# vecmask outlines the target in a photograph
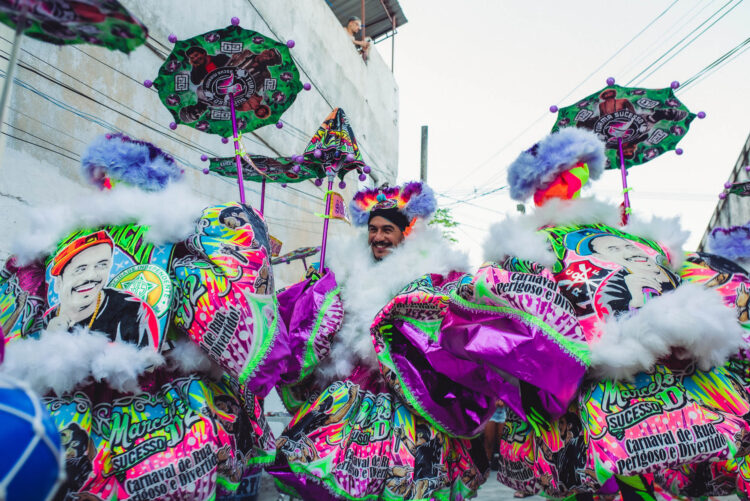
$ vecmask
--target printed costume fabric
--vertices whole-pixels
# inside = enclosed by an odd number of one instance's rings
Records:
[[[147,228],[135,225],[113,226],[77,232],[63,239],[49,258],[22,267],[11,257],[0,274],[0,318],[7,341],[4,369],[13,364],[15,354],[24,353],[30,358],[17,362],[41,373],[50,372],[71,380],[64,391],[48,392],[43,400],[62,436],[68,479],[57,499],[222,499],[244,489],[263,465],[274,461],[275,441],[263,414],[263,399],[241,382],[247,379],[247,365],[259,366],[267,359],[262,350],[274,338],[277,309],[270,268],[270,252],[266,225],[256,212],[237,203],[206,208],[193,233],[185,242],[158,246],[146,243]],[[142,368],[130,367],[125,355],[149,362]],[[34,357],[34,346],[50,357]],[[129,385],[122,384],[121,373],[127,373]],[[237,315],[253,325],[232,321]]]
[[[486,479],[488,465],[481,439],[473,439],[493,414],[496,395],[502,394],[522,413],[521,396],[509,381],[519,378],[535,386],[552,413],[565,409],[586,370],[586,344],[582,331],[566,302],[551,287],[551,277],[511,272],[485,266],[475,276],[458,273],[425,275],[409,284],[381,310],[370,326],[380,371],[358,365],[349,377],[320,387],[315,372],[295,369],[280,390],[288,405],[297,410],[293,419],[277,441],[277,462],[268,469],[283,489],[307,499],[468,499]],[[315,282],[305,281],[279,294],[281,321],[302,340],[307,332],[307,347],[315,355],[293,359],[316,362],[324,356],[331,339],[329,321],[339,321],[338,290],[333,274],[328,272]],[[540,363],[558,364],[561,378],[537,378],[541,371],[521,370],[518,361],[510,361],[511,350],[528,350],[549,354]],[[424,381],[417,381],[417,370]]]
[[[614,480],[650,478],[666,491],[681,495],[702,496],[721,492],[717,484],[739,482],[748,449],[750,397],[736,370],[737,363],[704,371],[678,353],[659,359],[648,371],[641,371],[628,380],[601,379],[590,374],[568,412],[538,429],[514,425],[512,418],[500,446],[504,467],[497,477],[509,486],[558,498],[581,492],[597,493]],[[698,254],[690,255],[680,274],[669,269],[669,252],[656,241],[636,236],[606,225],[546,226],[539,231],[546,236],[557,260],[552,266],[554,279],[561,293],[571,304],[591,346],[595,348],[604,331],[606,320],[628,320],[650,301],[680,288],[683,280],[699,281],[709,287],[719,287],[726,305],[737,309],[739,319],[744,309],[745,277],[737,266],[720,258]],[[527,271],[535,265],[515,258],[508,258],[504,265],[509,270]]]

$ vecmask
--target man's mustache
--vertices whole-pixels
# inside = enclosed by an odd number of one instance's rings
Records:
[[[78,290],[82,288],[86,288],[86,286],[93,286],[91,287],[98,285],[103,281],[100,280],[89,280],[72,288],[73,291],[78,292]]]
[[[373,246],[382,245],[380,246],[391,247],[394,245],[389,241],[374,241],[369,245]]]

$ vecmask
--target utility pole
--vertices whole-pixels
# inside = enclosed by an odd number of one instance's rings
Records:
[[[428,126],[424,125],[421,128],[421,151],[420,174],[420,179],[423,183],[427,181],[428,155]]]

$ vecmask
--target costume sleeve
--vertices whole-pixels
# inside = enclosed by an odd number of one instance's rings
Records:
[[[568,301],[560,295],[548,272],[532,273],[511,272],[487,264],[474,275],[428,275],[414,282],[388,303],[374,320],[371,332],[382,371],[389,385],[417,412],[439,429],[457,436],[475,436],[494,412],[496,399],[500,398],[522,417],[526,417],[520,387],[536,391],[534,399],[551,416],[560,416],[574,396],[588,364],[588,350],[582,330]]]
[[[344,313],[338,287],[334,273],[329,270],[322,276],[309,278],[286,289],[278,294],[280,322],[285,326],[290,357],[285,371],[280,382],[282,386],[295,385],[303,381],[329,353],[332,339],[341,326]]]
[[[278,306],[274,290],[266,225],[257,212],[236,202],[205,209],[197,224],[195,233],[186,240],[183,255],[173,261],[173,269],[179,290],[174,322],[218,364],[239,381],[242,393],[251,392],[263,397],[271,390],[281,374],[285,372],[288,357],[283,326],[278,323]]]

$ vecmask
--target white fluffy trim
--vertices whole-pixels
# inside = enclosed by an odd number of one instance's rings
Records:
[[[636,312],[615,319],[611,318],[604,324],[602,337],[591,346],[592,371],[599,377],[618,379],[627,379],[642,371],[647,371],[661,358],[680,348],[686,356],[696,361],[702,371],[724,363],[729,356],[745,345],[742,328],[738,323],[733,309],[726,306],[718,293],[697,284],[685,283],[673,291],[651,300]]]
[[[620,207],[596,199],[587,197],[571,200],[554,199],[527,215],[512,216],[491,226],[488,237],[484,243],[484,256],[486,260],[500,262],[511,256],[521,259],[533,261],[545,266],[551,266],[555,261],[555,257],[545,236],[538,233],[538,229],[545,226],[596,224],[603,224],[620,229],[621,220]],[[669,255],[670,264],[677,270],[682,264],[684,259],[683,247],[690,233],[683,230],[678,217],[672,218],[652,217],[649,222],[634,215],[622,230],[633,235],[654,240],[665,247]]]
[[[6,347],[5,361],[0,367],[0,372],[27,382],[38,394],[47,394],[50,390],[59,395],[71,391],[78,385],[92,380],[100,382],[105,380],[111,388],[123,392],[136,392],[138,388],[138,377],[148,369],[164,364],[164,358],[150,347],[140,348],[132,344],[111,341],[105,334],[79,329],[71,333],[67,332],[43,331],[39,339],[30,338],[10,343]]]
[[[671,266],[675,269],[679,269],[684,262],[685,254],[683,247],[690,235],[689,231],[683,229],[679,217],[667,218],[662,218],[654,215],[649,222],[636,216],[630,218],[628,224],[622,229],[627,233],[656,241],[666,248]]]
[[[176,242],[185,239],[194,229],[194,224],[208,204],[197,197],[185,183],[176,183],[159,192],[146,192],[139,189],[126,186],[119,186],[108,192],[94,192],[88,197],[81,197],[74,204],[52,207],[41,207],[30,210],[30,221],[26,231],[15,238],[12,251],[23,264],[53,252],[58,241],[78,228],[135,223],[150,227],[145,239],[152,243]]]
[[[359,231],[352,236],[331,242],[326,263],[334,272],[341,291],[345,314],[342,327],[334,338],[331,352],[321,365],[318,374],[327,380],[349,376],[357,363],[363,362],[370,367],[377,368],[377,359],[370,335],[369,328],[378,312],[402,289],[410,282],[428,273],[445,274],[451,271],[467,272],[468,268],[468,258],[465,254],[452,248],[437,229],[418,224],[410,235],[384,259],[379,262],[373,260],[365,232]]]
[[[621,220],[619,208],[594,198],[587,197],[571,200],[554,199],[527,215],[512,216],[491,226],[483,247],[485,260],[501,262],[511,255],[520,259],[534,261],[542,265],[550,266],[555,262],[555,257],[544,235],[538,233],[539,228],[550,225],[599,224],[618,226]]]
[[[170,368],[182,374],[187,375],[197,373],[203,373],[211,375],[213,379],[220,379],[223,373],[223,369],[210,358],[197,344],[190,340],[186,339],[178,339],[174,344],[173,348],[165,353],[164,356]]]

